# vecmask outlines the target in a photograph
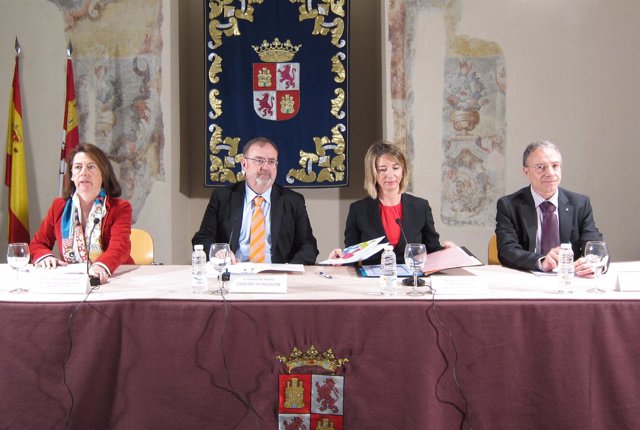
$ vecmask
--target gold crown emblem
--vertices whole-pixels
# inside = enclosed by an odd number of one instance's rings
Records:
[[[288,373],[291,373],[293,370],[305,367],[320,367],[334,374],[338,368],[348,361],[349,363],[349,359],[345,358],[336,359],[333,350],[330,348],[321,354],[314,345],[311,345],[309,349],[304,353],[298,348],[294,346],[289,356],[288,357],[279,355],[275,358],[284,364]]]
[[[272,43],[267,42],[265,39],[260,46],[251,46],[259,56],[262,61],[267,62],[287,62],[292,60],[302,45],[293,46],[288,39],[284,44],[276,37]]]

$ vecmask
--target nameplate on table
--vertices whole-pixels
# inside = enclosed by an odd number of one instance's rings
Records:
[[[476,276],[460,276],[438,275],[431,275],[431,288],[436,291],[436,294],[474,294],[480,292],[488,292],[488,280],[482,277]]]
[[[618,276],[616,284],[616,291],[627,292],[640,292],[640,271],[622,271],[618,272]]]
[[[87,294],[90,288],[89,279],[86,273],[65,273],[54,270],[41,269],[25,273],[20,279],[24,281],[31,293],[40,294]]]
[[[229,292],[233,294],[238,293],[274,294],[287,294],[287,274],[232,274],[229,284]]]

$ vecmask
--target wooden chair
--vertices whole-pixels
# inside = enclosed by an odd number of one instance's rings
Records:
[[[150,234],[146,230],[132,228],[130,237],[131,245],[131,256],[136,265],[149,265],[154,263],[154,249],[153,240]]]
[[[497,239],[496,234],[493,234],[490,239],[488,246],[488,264],[491,265],[501,265],[498,255],[497,243]]]

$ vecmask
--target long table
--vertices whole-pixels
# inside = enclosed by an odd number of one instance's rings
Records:
[[[124,266],[112,280],[84,300],[82,295],[28,294],[17,296],[6,291],[14,275],[5,264],[0,269],[0,429],[164,429],[277,429],[278,376],[286,371],[275,355],[288,355],[295,345],[304,351],[313,344],[321,351],[332,348],[338,358],[350,359],[337,372],[345,378],[344,429],[459,429],[466,400],[469,414],[464,429],[640,429],[640,294],[614,291],[617,270],[637,270],[639,263],[617,263],[601,280],[576,280],[574,294],[551,295],[554,280],[490,265],[451,272],[477,276],[490,288],[449,295],[444,291],[414,300],[403,294],[389,299],[377,295],[377,280],[358,278],[350,267],[306,267],[306,274],[290,274],[288,295],[228,295],[226,304],[219,296],[191,294],[188,266]],[[596,284],[607,291],[601,295],[586,292]],[[334,275],[332,280],[317,275],[321,269]],[[454,367],[463,396],[454,383]]]

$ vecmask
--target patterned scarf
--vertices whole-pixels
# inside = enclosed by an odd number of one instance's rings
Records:
[[[94,202],[88,217],[84,233],[82,229],[80,201],[77,192],[66,202],[61,219],[63,260],[69,263],[75,263],[86,262],[88,257],[91,262],[96,260],[103,252],[101,235],[102,227],[102,221],[106,214],[106,194],[104,190],[101,190]],[[91,235],[89,242],[91,249],[87,253],[85,238],[89,237]],[[98,219],[97,224],[94,224],[94,219]]]

